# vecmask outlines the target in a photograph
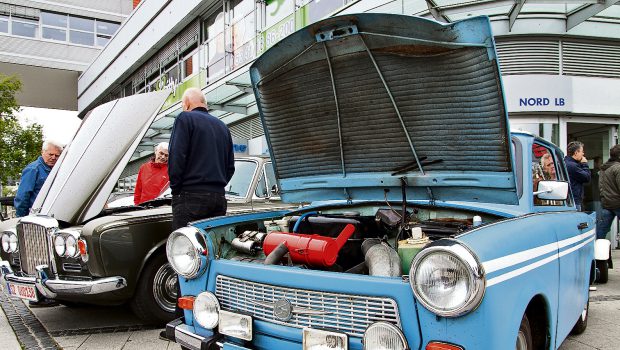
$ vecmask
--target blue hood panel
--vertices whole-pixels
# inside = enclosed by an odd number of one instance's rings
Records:
[[[330,18],[307,27],[284,39],[257,59],[249,70],[284,201],[291,202],[343,199],[366,200],[402,199],[401,184],[405,183],[408,199],[452,200],[512,204],[518,203],[507,118],[495,49],[488,18],[478,17],[446,25],[417,17],[382,14],[361,14]]]

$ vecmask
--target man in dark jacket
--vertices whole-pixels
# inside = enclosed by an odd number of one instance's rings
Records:
[[[221,120],[211,115],[207,111],[206,100],[199,88],[189,88],[182,97],[183,110],[175,120],[170,138],[168,168],[171,192],[172,193],[173,229],[184,227],[191,221],[217,216],[225,215],[227,207],[224,189],[235,171],[232,139],[229,129]]]
[[[605,238],[611,226],[614,217],[620,217],[620,145],[616,145],[610,149],[610,157],[608,161],[602,165],[599,174],[599,185],[602,211],[600,217],[600,222],[597,223],[596,231],[597,239],[601,239]]]
[[[584,191],[584,184],[589,182],[591,175],[584,152],[583,143],[576,141],[568,143],[567,150],[567,155],[565,158],[565,162],[568,172],[571,191],[572,192],[577,210],[581,211]]]
[[[22,172],[21,178],[16,195],[14,199],[14,204],[16,211],[16,216],[19,217],[27,216],[37,196],[52,168],[55,164],[63,151],[63,146],[54,141],[46,140],[43,144],[41,154],[35,161],[27,165]]]

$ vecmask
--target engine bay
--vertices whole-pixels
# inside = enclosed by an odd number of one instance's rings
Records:
[[[274,218],[267,220],[244,222],[240,224],[215,228],[208,232],[214,244],[217,258],[234,260],[261,264],[294,266],[308,269],[379,276],[398,277],[409,272],[409,267],[416,254],[431,242],[443,238],[454,237],[497,220],[501,217],[471,211],[419,206],[406,208],[404,218],[402,208],[397,209],[392,206],[361,206],[342,209],[334,208],[296,213],[294,215]]]

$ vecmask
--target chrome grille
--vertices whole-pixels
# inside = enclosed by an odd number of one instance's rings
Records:
[[[48,242],[47,227],[31,223],[20,222],[17,227],[21,267],[22,271],[29,275],[34,275],[36,271],[34,267],[44,264],[49,264],[48,249]]]
[[[223,310],[232,311],[240,311],[250,313],[254,318],[273,323],[299,328],[310,327],[314,328],[333,329],[354,337],[362,337],[365,330],[371,323],[382,321],[390,322],[401,328],[397,304],[393,299],[388,298],[330,293],[308,290],[287,288],[242,280],[220,275],[216,280],[216,295]],[[265,306],[281,299],[287,299],[294,308],[302,311],[294,314],[289,321],[283,322],[275,318],[273,314],[273,308]],[[314,314],[304,314],[303,310],[324,311],[324,313]]]

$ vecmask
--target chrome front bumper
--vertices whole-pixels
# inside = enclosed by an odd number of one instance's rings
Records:
[[[203,337],[192,332],[191,328],[184,323],[184,318],[182,317],[168,323],[166,326],[166,338],[186,348],[193,350],[215,350],[222,349],[224,345],[222,341],[223,336],[219,334],[215,334],[209,337]]]
[[[9,265],[0,263],[0,282],[4,285],[9,282],[33,286],[37,289],[40,294],[47,298],[56,298],[57,296],[84,295],[93,295],[118,290],[127,286],[126,278],[118,277],[111,277],[103,278],[87,281],[67,280],[63,280],[56,278],[52,279],[48,277],[48,267],[45,265],[36,266],[36,276],[27,276],[14,273]]]

